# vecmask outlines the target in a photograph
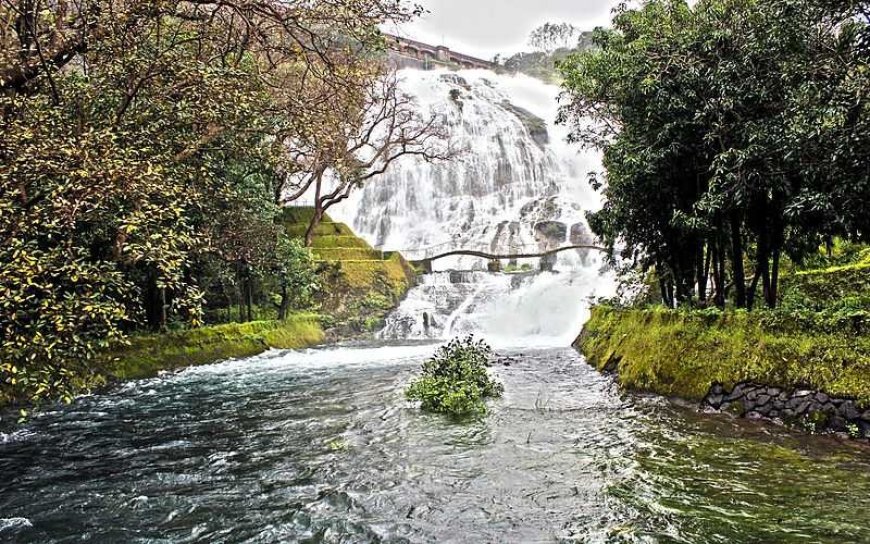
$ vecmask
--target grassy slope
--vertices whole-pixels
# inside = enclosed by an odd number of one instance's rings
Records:
[[[320,323],[320,316],[312,314],[291,315],[286,321],[265,321],[245,323],[234,323],[163,334],[134,336],[130,341],[130,345],[118,350],[109,356],[117,359],[108,365],[109,375],[116,379],[136,379],[152,377],[162,370],[171,370],[187,366],[206,364],[220,360],[257,355],[271,348],[284,349],[297,349],[319,344],[325,339]]]
[[[791,314],[787,312],[701,311],[687,312],[662,309],[616,309],[602,306],[593,309],[592,316],[575,344],[593,365],[602,370],[618,362],[619,381],[627,387],[695,400],[703,398],[711,385],[718,382],[730,387],[741,381],[752,381],[788,388],[812,388],[835,396],[856,398],[863,406],[870,406],[870,335],[864,326],[856,329],[851,326],[854,319],[866,323],[868,309],[861,310],[870,292],[870,264],[863,261],[852,265],[799,273],[788,279],[791,295],[816,302],[818,308],[835,308],[844,301],[859,301],[849,312],[833,314],[835,319],[820,311],[809,319],[806,314]]]
[[[321,298],[322,311],[331,318],[342,335],[351,335],[373,331],[381,325],[387,313],[396,307],[415,281],[414,271],[400,254],[375,250],[364,239],[357,237],[345,224],[333,222],[327,215],[316,229],[312,248],[315,259],[323,266],[324,292]],[[309,208],[287,208],[283,214],[287,233],[295,236],[304,234],[313,211]]]

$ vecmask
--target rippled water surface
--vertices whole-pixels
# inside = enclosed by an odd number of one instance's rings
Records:
[[[870,542],[870,450],[829,438],[807,438],[773,427],[702,414],[655,399],[620,394],[609,379],[596,374],[570,349],[536,350],[518,354],[515,363],[494,369],[507,391],[480,423],[460,424],[422,413],[403,400],[402,389],[432,349],[431,345],[280,353],[193,369],[172,376],[130,384],[113,394],[80,399],[75,405],[38,416],[24,428],[0,436],[0,541],[5,542],[620,542]]]

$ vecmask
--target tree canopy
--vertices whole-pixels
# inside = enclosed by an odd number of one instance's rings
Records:
[[[379,23],[406,21],[420,13],[420,7],[400,1],[340,0],[326,2],[255,0],[86,0],[82,1],[0,0],[0,383],[24,383],[34,398],[68,394],[71,370],[87,369],[99,351],[131,331],[200,324],[239,303],[239,319],[253,319],[255,302],[274,304],[280,317],[309,300],[314,284],[310,253],[286,236],[278,213],[286,180],[311,166],[292,152],[315,128],[360,126],[366,120],[359,114],[374,86],[389,76]]]
[[[589,216],[593,231],[637,268],[656,271],[663,298],[669,305],[712,302],[752,308],[759,287],[767,306],[776,305],[781,255],[798,260],[833,236],[866,241],[870,227],[865,207],[870,198],[870,70],[868,2],[829,0],[701,0],[693,5],[681,0],[648,0],[636,9],[620,6],[610,29],[598,29],[594,35],[595,49],[574,55],[559,65],[566,88],[560,120],[572,127],[571,140],[603,150],[606,176],[592,180],[605,196],[604,209]]]

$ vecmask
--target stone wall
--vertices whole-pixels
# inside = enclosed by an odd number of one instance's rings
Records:
[[[853,399],[832,397],[822,392],[800,389],[789,391],[776,387],[747,382],[743,382],[736,385],[731,391],[727,391],[723,385],[715,384],[702,401],[702,407],[726,412],[739,417],[746,417],[752,419],[767,419],[815,432],[844,432],[855,438],[870,438],[870,409],[862,411]]]

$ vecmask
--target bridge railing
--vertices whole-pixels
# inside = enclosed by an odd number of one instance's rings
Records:
[[[431,260],[449,256],[472,256],[485,259],[484,255],[500,259],[523,258],[538,258],[563,251],[574,249],[582,249],[605,250],[594,245],[570,244],[543,250],[539,244],[512,244],[506,247],[502,246],[496,249],[487,247],[459,244],[451,241],[422,248],[397,250],[407,259],[413,261],[420,261]]]

